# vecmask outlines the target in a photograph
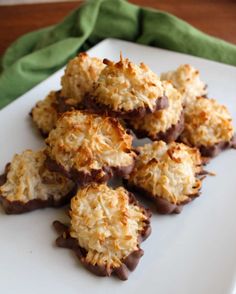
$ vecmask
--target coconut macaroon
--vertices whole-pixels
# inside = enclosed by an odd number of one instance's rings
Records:
[[[170,82],[164,82],[163,85],[165,93],[168,98],[168,107],[162,110],[158,110],[151,114],[148,114],[141,119],[136,119],[134,118],[127,121],[128,126],[130,127],[139,138],[148,137],[152,140],[162,140],[168,143],[177,139],[183,130],[184,125],[183,108],[183,96],[174,88]]]
[[[164,73],[161,74],[161,80],[166,80],[171,81],[174,86],[183,96],[185,105],[187,105],[193,101],[196,97],[200,96],[204,96],[207,94],[206,85],[200,78],[200,74],[199,71],[192,66],[188,64],[183,64],[185,65],[180,65],[175,71],[171,71]]]
[[[127,59],[123,59],[121,55],[120,62],[115,63],[105,59],[104,62],[107,65],[101,73],[93,91],[90,96],[86,97],[85,103],[88,108],[94,109],[100,113],[106,113],[113,116],[120,117],[124,117],[128,118],[132,115],[138,117],[142,117],[147,113],[151,113],[158,109],[166,108],[168,104],[168,100],[165,96],[164,90],[161,82],[157,75],[148,68],[145,64],[135,65]]]
[[[132,136],[130,136],[116,119],[108,117],[104,117],[75,110],[76,111],[67,112],[58,120],[55,128],[50,133],[46,141],[48,146],[46,150],[48,158],[47,163],[48,168],[55,171],[59,171],[70,178],[83,185],[90,182],[102,182],[107,180],[115,174],[120,176],[124,176],[130,173],[134,164],[135,153],[131,151],[132,145]]]
[[[191,146],[194,146],[199,148],[203,156],[211,157],[215,156],[223,149],[231,147],[234,133],[234,127],[233,129],[232,119],[227,109],[224,105],[219,104],[216,100],[212,99],[206,99],[203,97],[198,97],[194,103],[188,107],[185,116],[185,125],[184,130],[180,138],[183,142]]]
[[[61,80],[62,90],[61,95],[65,97],[65,103],[71,105],[76,105],[81,103],[86,93],[90,92],[92,88],[94,82],[96,82],[101,72],[105,66],[101,60],[97,58],[93,57],[89,57],[87,53],[84,52],[79,54],[74,58],[70,60],[66,67],[65,72]]]
[[[57,221],[53,223],[55,227],[62,235],[57,240],[57,246],[73,249],[83,265],[89,270],[99,276],[109,276],[113,273],[123,280],[127,280],[129,271],[134,270],[144,252],[140,247],[140,243],[150,235],[151,229],[149,220],[151,215],[150,211],[141,206],[135,199],[132,194],[127,191],[122,187],[114,189],[109,187],[105,184],[94,184],[94,183],[79,190],[75,196],[71,199],[70,222],[69,227],[64,226]]]
[[[1,176],[0,183],[0,200],[6,213],[10,214],[21,213],[45,207],[52,206],[56,207],[64,204],[68,202],[74,191],[75,185],[68,179],[57,173],[48,171],[44,165],[45,158],[46,158],[43,150],[37,151],[27,150],[20,154],[16,154],[13,158],[11,163],[7,164],[4,175]]]
[[[135,167],[131,174],[130,174],[126,183],[128,188],[146,196],[154,200],[158,212],[163,214],[180,212],[183,204],[190,202],[194,197],[198,196],[201,186],[201,181],[198,177],[202,171],[202,163],[200,154],[198,149],[189,147],[181,143],[172,142],[169,145],[162,141],[157,141],[151,144],[147,144],[142,147],[137,148],[138,157],[137,158]]]
[[[59,91],[51,91],[46,97],[44,100],[39,101],[31,111],[30,115],[32,116],[32,119],[40,131],[41,134],[45,137],[47,137],[52,128],[54,127],[59,115],[58,112],[57,108],[58,102],[58,98],[60,94]]]
[[[101,60],[97,58],[93,58],[89,57],[87,53],[83,52],[76,57],[69,61],[64,74],[61,80],[62,90],[56,92],[54,91],[50,92],[48,96],[43,100],[38,102],[32,110],[30,114],[31,114],[33,120],[43,136],[47,138],[48,134],[55,125],[60,113],[72,110],[76,108],[83,109],[82,101],[86,93],[90,92],[95,81],[96,82],[100,73],[105,66]]]

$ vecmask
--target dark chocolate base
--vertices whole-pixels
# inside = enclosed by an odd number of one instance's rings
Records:
[[[91,170],[90,173],[86,173],[72,169],[70,171],[66,171],[64,167],[60,165],[54,160],[47,156],[45,163],[46,167],[51,171],[53,171],[58,172],[71,179],[82,186],[84,186],[88,184],[93,182],[100,183],[106,182],[110,179],[115,175],[120,177],[124,177],[131,173],[131,170],[132,172],[134,166],[134,162],[130,165],[129,166],[113,167],[105,167],[101,169],[97,170]]]
[[[59,207],[68,204],[70,200],[75,193],[77,189],[77,188],[76,184],[69,193],[58,200],[55,200],[51,195],[47,200],[37,199],[30,200],[27,202],[23,202],[18,200],[16,201],[10,201],[1,195],[0,196],[0,202],[6,214],[19,214],[32,211],[38,209],[40,209],[48,207]],[[6,183],[7,178],[7,174],[9,170],[10,166],[9,162],[6,166],[4,174],[0,176],[0,186],[1,186]]]
[[[182,132],[184,128],[184,113],[182,112],[178,121],[177,124],[173,125],[168,129],[164,132],[160,132],[155,135],[154,136],[149,134],[149,132],[143,130],[139,130],[135,129],[130,125],[128,119],[126,122],[128,126],[135,134],[137,138],[141,139],[147,137],[153,141],[160,140],[162,140],[168,144],[169,143],[174,141],[179,137]]]
[[[40,128],[38,128],[39,131],[42,137],[45,139],[48,137],[49,133],[50,132],[46,132]]]
[[[9,171],[10,167],[10,163],[7,163],[5,167],[4,173],[1,175],[0,176],[0,186],[4,185],[6,183],[7,179],[7,174]]]
[[[59,113],[63,113],[68,111],[77,110],[83,110],[84,108],[83,104],[81,102],[73,105],[66,102],[66,101],[68,98],[69,97],[65,97],[60,95],[58,98],[57,109],[57,110]]]
[[[87,269],[94,274],[98,276],[110,276],[113,274],[117,276],[121,280],[128,280],[129,272],[134,270],[139,262],[140,258],[144,255],[143,249],[139,248],[140,243],[147,239],[151,233],[151,229],[150,222],[151,213],[149,209],[145,209],[145,213],[147,217],[146,225],[138,238],[138,250],[134,251],[123,260],[122,261],[122,265],[118,268],[108,268],[104,266],[98,265],[93,265],[87,262],[86,259],[87,251],[83,248],[79,246],[77,239],[70,237],[69,227],[65,225],[58,221],[54,221],[53,224],[54,227],[60,236],[56,240],[56,245],[59,247],[71,249],[74,251],[77,257],[86,269]],[[141,206],[134,197],[131,193],[129,193],[130,201],[137,205]]]
[[[177,214],[181,213],[182,210],[184,205],[190,202],[200,195],[200,193],[192,195],[189,195],[189,198],[181,203],[182,204],[174,204],[162,198],[153,196],[151,193],[140,187],[134,186],[129,184],[127,180],[124,180],[124,185],[127,189],[128,190],[133,192],[134,193],[144,197],[153,201],[154,202],[157,213],[162,214]]]
[[[47,199],[48,200],[34,199],[29,201],[25,203],[26,202],[18,201],[10,201],[8,200],[4,197],[0,196],[0,202],[6,214],[19,214],[29,212],[38,209],[40,209],[48,207],[54,207],[54,208],[63,206],[69,203],[70,200],[74,193],[69,193],[69,194],[63,197],[59,200],[55,201],[52,196]]]
[[[216,156],[221,152],[227,149],[234,148],[232,149],[236,149],[236,136],[234,135],[230,142],[220,142],[211,146],[204,146],[202,145],[198,147],[200,152],[202,156],[207,157],[208,157],[212,158]]]
[[[97,103],[95,99],[89,95],[85,95],[87,96],[84,99],[84,104],[85,108],[96,113],[117,118],[124,118],[128,119],[132,117],[137,118],[141,118],[145,116],[146,114],[151,113],[157,110],[163,109],[168,107],[168,98],[165,96],[159,97],[157,100],[155,109],[151,111],[149,107],[140,107],[136,109],[127,111],[116,111],[112,110],[110,106],[104,105],[106,104]]]

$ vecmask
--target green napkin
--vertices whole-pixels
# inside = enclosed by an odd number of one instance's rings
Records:
[[[62,67],[71,58],[76,55],[77,52],[86,50],[105,38],[109,37],[122,39],[190,54],[226,63],[236,65],[236,46],[205,34],[194,28],[185,22],[170,14],[164,12],[132,5],[124,0],[92,0],[86,2],[70,14],[59,24],[33,32],[27,34],[21,37],[8,48],[1,60],[0,89],[0,108],[1,108],[49,76],[54,72]],[[45,97],[37,97],[41,99]]]

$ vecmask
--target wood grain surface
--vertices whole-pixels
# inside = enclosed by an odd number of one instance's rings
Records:
[[[197,28],[207,33],[233,43],[236,44],[236,0],[131,0],[130,2],[140,5],[146,6],[169,12],[185,20]],[[82,1],[75,2],[55,3],[26,5],[8,6],[0,6],[0,36],[1,40],[0,45],[0,55],[4,52],[7,47],[17,38],[22,35],[33,30],[48,26],[56,23],[60,21],[72,10],[79,6]]]

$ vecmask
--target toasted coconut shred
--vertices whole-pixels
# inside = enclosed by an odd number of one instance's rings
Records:
[[[200,74],[198,70],[197,70],[192,66],[188,64],[183,64],[185,65],[180,65],[175,71],[171,71],[164,73],[161,74],[161,80],[166,80],[170,81],[183,96],[184,100],[185,105],[191,104],[194,99],[199,96],[203,96],[207,94],[206,85],[200,78]]]
[[[139,242],[138,237],[144,228],[147,217],[144,212],[143,208],[129,202],[128,192],[122,187],[115,189],[110,188],[105,184],[98,185],[93,184],[78,191],[76,196],[71,201],[71,209],[70,213],[71,219],[71,229],[70,233],[71,237],[77,239],[80,246],[87,250],[86,260],[89,264],[104,266],[109,269],[119,267],[122,263],[122,259],[126,258],[129,254],[138,249]]]
[[[101,60],[93,57],[89,57],[87,53],[83,52],[68,62],[64,75],[61,80],[62,90],[62,96],[70,98],[69,104],[72,104],[80,103],[84,97],[85,94],[91,91],[94,82],[96,82],[98,78],[100,73],[105,66]]]
[[[48,134],[55,125],[56,122],[58,118],[58,114],[56,105],[57,105],[58,92],[52,91],[46,96],[46,98],[45,99],[38,102],[31,112],[33,121],[37,126],[44,134]]]
[[[99,170],[106,166],[111,167],[119,167],[132,165],[134,160],[135,154],[131,151],[132,141],[132,135],[127,134],[125,130],[117,120],[109,117],[104,117],[92,114],[84,113],[80,111],[72,111],[64,114],[58,121],[56,125],[56,128],[51,131],[46,142],[48,145],[47,154],[67,171],[74,169],[88,174],[91,170]]]
[[[155,111],[157,99],[164,95],[164,90],[161,82],[157,75],[149,69],[149,67],[142,63],[139,66],[134,64],[127,59],[123,59],[121,55],[120,61],[116,63],[107,60],[103,61],[108,65],[102,71],[96,84],[95,89],[92,95],[97,104],[109,106],[114,111],[131,111],[140,108],[148,108],[151,112]]]
[[[153,113],[145,115],[142,120],[138,119],[129,119],[129,125],[136,130],[142,130],[147,132],[150,137],[155,137],[158,133],[167,131],[172,125],[176,125],[180,118],[181,114],[183,110],[183,96],[174,88],[170,82],[163,82],[163,86],[165,94],[168,98],[168,107],[162,110],[158,110]]]
[[[203,97],[198,97],[195,102],[195,103],[188,107],[185,116],[185,127],[184,131],[181,136],[181,140],[187,144],[198,147],[203,146],[211,146],[218,143],[223,142],[229,142],[233,136],[234,130],[231,117],[227,109],[224,105],[219,104],[216,100],[212,99],[206,99]]]
[[[20,201],[26,203],[31,200],[38,199],[44,200],[48,200],[49,197],[53,197],[54,200],[58,200],[70,192],[74,185],[71,181],[57,173],[48,171],[44,166],[45,156],[43,150],[38,151],[26,150],[21,154],[17,154],[13,157],[7,176],[6,182],[0,188],[0,195],[10,201]]]
[[[197,194],[201,187],[201,181],[196,176],[202,169],[202,163],[199,151],[195,148],[191,148],[181,143],[172,142],[169,145],[162,141],[157,141],[151,144],[147,144],[142,147],[137,148],[138,154],[139,152],[134,170],[130,175],[128,181],[131,185],[145,190],[154,197],[159,197],[164,199],[173,204],[180,204],[188,200],[192,196]]]

